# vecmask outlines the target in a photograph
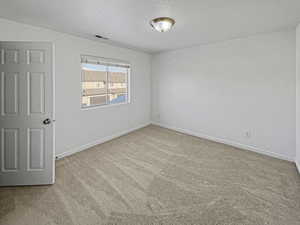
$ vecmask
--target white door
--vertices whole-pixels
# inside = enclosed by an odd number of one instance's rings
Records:
[[[53,48],[51,43],[41,42],[0,42],[0,69],[1,83],[0,128],[1,132],[0,141],[0,186],[29,185],[54,184],[54,145],[53,141],[54,137],[53,110],[53,80],[52,55]]]

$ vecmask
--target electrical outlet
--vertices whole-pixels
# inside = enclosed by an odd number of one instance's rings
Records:
[[[160,114],[158,112],[156,115],[156,118],[159,122],[160,120]]]
[[[247,138],[251,138],[251,136],[252,136],[250,131],[246,131],[245,134],[246,139]]]

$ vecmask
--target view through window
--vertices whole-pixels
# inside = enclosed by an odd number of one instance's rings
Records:
[[[128,82],[130,70],[130,65],[111,60],[104,60],[101,58],[83,56],[81,61],[82,87],[82,97],[81,104],[83,108],[105,105],[113,104],[128,103]]]

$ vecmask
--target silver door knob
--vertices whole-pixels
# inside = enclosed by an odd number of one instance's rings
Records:
[[[45,125],[47,125],[51,123],[51,119],[48,118],[44,120],[43,123]]]

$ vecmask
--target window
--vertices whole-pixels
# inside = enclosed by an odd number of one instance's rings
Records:
[[[129,85],[130,65],[121,61],[105,59],[103,58],[88,56],[81,56],[81,77],[82,75],[81,83],[82,87],[81,104],[82,108],[105,105],[117,104],[129,102]]]

